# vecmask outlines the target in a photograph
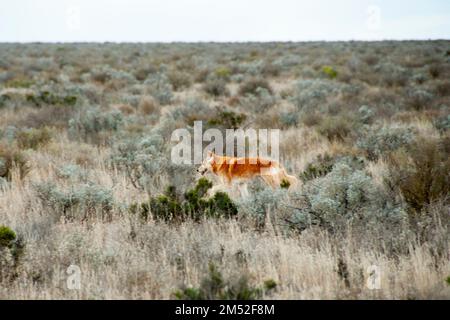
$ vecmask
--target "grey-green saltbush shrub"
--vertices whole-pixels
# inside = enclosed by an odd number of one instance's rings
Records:
[[[79,113],[76,117],[69,120],[69,129],[70,137],[77,138],[90,143],[101,143],[108,138],[101,135],[105,132],[110,133],[110,132],[117,131],[123,122],[123,117],[120,111],[114,110],[115,111],[105,112],[101,111],[100,108],[93,108],[86,111],[87,112]]]
[[[51,209],[57,216],[62,216],[68,219],[76,219],[85,220],[94,217],[105,218],[109,216],[112,210],[114,202],[111,190],[92,184],[85,184],[73,186],[68,190],[59,189],[54,183],[48,182],[34,185],[36,195],[44,207]]]
[[[229,90],[228,90],[226,81],[222,78],[216,77],[208,77],[206,80],[205,84],[203,86],[203,90],[210,95],[215,97],[224,96],[228,96],[229,94]]]
[[[149,93],[162,105],[167,105],[171,103],[173,99],[173,88],[171,83],[168,77],[162,72],[153,73],[148,76],[144,83],[147,87]]]
[[[361,122],[365,124],[368,124],[372,122],[374,116],[374,112],[373,109],[366,105],[362,105],[358,110],[358,115]]]
[[[180,107],[175,108],[171,113],[174,119],[178,120],[182,120],[186,123],[191,126],[194,124],[194,121],[201,120],[207,120],[211,118],[215,115],[215,110],[209,107],[207,103],[199,99],[195,98],[193,99],[187,99],[185,103]]]
[[[433,124],[439,131],[443,132],[450,129],[450,113],[449,115],[440,117],[434,120]]]
[[[152,134],[142,138],[133,138],[121,140],[114,144],[110,160],[110,164],[118,169],[123,170],[135,188],[144,189],[148,182],[148,178],[154,175],[161,175],[163,167],[164,167],[166,162],[162,154],[163,140],[161,136],[157,134]]]
[[[62,166],[61,167],[57,169],[57,173],[58,177],[74,181],[79,180],[87,180],[88,174],[86,170],[75,164],[70,164]]]
[[[296,85],[294,89],[293,95],[290,100],[299,110],[309,111],[313,111],[319,104],[324,103],[329,96],[333,95],[337,95],[341,89],[341,85],[340,85],[333,81],[324,79],[315,79],[313,80],[307,79],[305,80],[299,80]]]
[[[239,103],[243,108],[252,110],[255,112],[263,112],[275,105],[277,102],[277,97],[271,94],[270,91],[265,88],[261,87],[257,87],[254,93],[250,93],[246,94],[242,97],[239,98]]]
[[[298,210],[294,214],[292,218],[292,222],[295,228],[302,230],[307,228],[312,225],[318,226],[332,232],[338,232],[343,230],[350,224],[362,226],[372,225],[395,222],[400,223],[405,216],[405,212],[396,208],[384,194],[382,189],[375,185],[372,179],[365,171],[352,169],[350,166],[344,163],[337,163],[329,174],[310,181],[305,184]]]
[[[405,146],[412,142],[414,138],[414,133],[411,128],[399,127],[391,127],[386,125],[384,126],[372,126],[357,140],[357,147],[365,151],[369,160],[375,160],[393,151]]]
[[[391,62],[378,63],[373,69],[379,75],[378,80],[378,84],[382,86],[394,87],[395,86],[405,86],[407,83],[410,76],[410,70],[398,65]]]
[[[237,202],[239,211],[242,215],[254,218],[258,227],[264,227],[266,220],[268,214],[272,216],[277,215],[283,215],[287,208],[283,204],[289,202],[288,195],[286,189],[282,188],[274,190],[271,188],[265,187],[258,183],[254,183],[250,188],[249,196],[240,198]]]

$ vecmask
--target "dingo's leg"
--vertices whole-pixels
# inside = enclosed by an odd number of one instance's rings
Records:
[[[274,180],[272,175],[261,175],[261,177],[266,184],[273,188],[277,188],[275,187],[277,186]]]
[[[239,188],[240,196],[243,197],[247,198],[249,195],[248,187],[246,182],[243,182],[239,184]]]

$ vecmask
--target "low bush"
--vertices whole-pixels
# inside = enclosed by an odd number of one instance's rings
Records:
[[[303,230],[312,226],[317,226],[333,233],[342,233],[349,225],[364,230],[371,230],[384,227],[386,223],[390,223],[390,227],[398,226],[404,220],[404,213],[401,207],[384,194],[384,190],[375,184],[372,179],[364,170],[354,169],[344,162],[337,162],[328,174],[305,183],[304,188],[299,198],[297,208],[289,222],[291,226],[298,230]]]
[[[14,280],[18,275],[18,268],[25,249],[25,244],[22,238],[17,236],[15,232],[10,228],[4,225],[0,225],[0,283],[5,280],[10,281]]]
[[[227,129],[238,129],[243,123],[246,119],[246,115],[242,113],[238,113],[230,110],[231,111],[218,111],[217,115],[215,117],[208,120],[207,124],[211,126],[220,126]]]
[[[227,96],[229,95],[229,91],[226,84],[226,81],[221,78],[215,77],[208,77],[208,78],[203,86],[203,90],[210,95],[216,97],[223,96]]]
[[[102,133],[110,133],[118,130],[123,121],[123,117],[121,112],[117,110],[107,112],[103,112],[98,108],[93,108],[78,114],[77,118],[72,118],[69,122],[69,130],[71,138],[79,139],[90,143],[99,144],[103,143],[108,140],[108,136],[103,136]]]
[[[160,109],[159,103],[153,97],[149,96],[145,96],[141,98],[141,99],[138,106],[138,109],[140,113],[146,115],[155,114],[159,113]]]
[[[261,78],[251,78],[240,85],[239,90],[239,94],[244,96],[249,94],[253,95],[257,95],[258,93],[258,88],[261,88],[267,90],[267,91],[271,96],[273,93],[273,91],[271,87],[267,81]]]
[[[377,125],[366,130],[357,141],[357,147],[365,151],[368,159],[371,160],[376,160],[380,157],[387,155],[387,154],[400,148],[406,146],[412,142],[414,138],[414,132],[411,128],[387,126],[386,125],[382,126]]]
[[[174,295],[177,299],[184,300],[250,300],[261,299],[265,295],[269,295],[278,286],[274,280],[266,280],[262,286],[250,286],[247,275],[243,275],[225,280],[222,274],[218,269],[215,264],[211,263],[209,265],[209,273],[203,280],[198,288],[192,287],[183,287],[175,291]]]
[[[74,219],[85,220],[92,218],[106,218],[110,216],[114,203],[111,190],[92,184],[85,184],[73,186],[68,190],[62,190],[52,183],[40,183],[33,186],[37,197],[45,208],[51,209],[58,219],[61,216],[70,220]]]
[[[206,196],[207,191],[212,187],[212,183],[205,178],[201,178],[193,189],[187,191],[182,198],[178,196],[175,187],[171,186],[167,188],[164,194],[150,199],[149,201],[139,204],[134,203],[130,207],[131,214],[138,214],[142,219],[147,220],[151,215],[154,220],[161,220],[169,222],[182,222],[189,218],[199,222],[202,218],[231,218],[236,216],[238,212],[236,205],[231,200],[226,193],[220,192],[215,193],[212,197],[208,198]]]
[[[154,73],[150,74],[148,78],[144,81],[144,85],[146,85],[149,92],[161,105],[167,105],[171,103],[173,99],[173,88],[171,83],[168,77],[163,73]]]
[[[34,95],[35,94],[27,95],[27,101],[30,102],[37,107],[40,107],[44,105],[55,105],[70,106],[74,106],[77,102],[77,97],[73,95],[59,95],[52,93],[48,91],[42,91]]]
[[[219,78],[224,78],[222,79],[228,80],[230,78],[231,74],[231,70],[229,68],[225,67],[218,67],[215,71],[215,75]]]
[[[406,148],[406,151],[400,151],[391,155],[388,159],[388,175],[386,179],[386,183],[390,189],[398,189],[411,210],[411,212],[418,213],[427,206],[436,201],[442,199],[448,201],[450,194],[450,155],[436,139],[428,138],[421,138]]]
[[[171,70],[167,75],[170,82],[173,88],[173,90],[178,91],[189,88],[192,84],[192,80],[190,75],[187,73],[176,70]]]
[[[355,123],[352,118],[345,116],[337,115],[339,116],[327,116],[321,119],[321,121],[317,127],[317,131],[331,141],[334,140],[338,140],[343,141],[352,131],[355,127]]]

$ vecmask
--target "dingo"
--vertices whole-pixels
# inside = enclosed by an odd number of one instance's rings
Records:
[[[259,176],[270,186],[274,188],[280,187],[283,183],[287,183],[291,187],[297,183],[297,177],[290,175],[288,175],[283,167],[281,167],[279,163],[273,160],[266,160],[258,157],[256,158],[237,158],[217,155],[210,151],[209,151],[207,156],[197,170],[202,175],[209,171],[213,173],[219,177],[222,183],[231,186],[234,181],[238,180],[241,182]],[[245,193],[248,193],[245,188]]]

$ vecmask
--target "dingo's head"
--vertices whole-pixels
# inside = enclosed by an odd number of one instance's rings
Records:
[[[196,170],[202,175],[204,175],[206,172],[211,171],[212,171],[212,166],[215,160],[214,156],[215,156],[213,152],[209,151],[208,150],[207,156],[203,161],[199,168]]]

